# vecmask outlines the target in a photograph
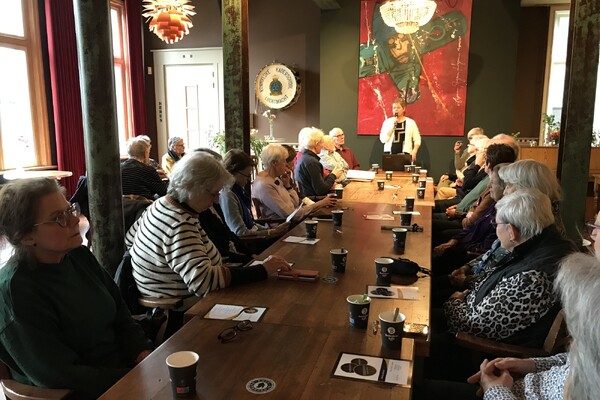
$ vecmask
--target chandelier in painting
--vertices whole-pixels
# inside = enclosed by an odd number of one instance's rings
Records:
[[[430,21],[436,8],[436,1],[422,0],[391,0],[381,5],[380,11],[383,21],[389,26],[394,28],[398,33],[409,34],[415,33],[420,27]]]
[[[195,6],[188,4],[191,0],[143,0],[143,11],[142,16],[147,18],[147,22],[150,21],[149,26],[150,31],[156,34],[159,38],[167,43],[171,44],[180,40],[189,33],[189,29],[193,26],[189,17],[196,14],[193,10]]]

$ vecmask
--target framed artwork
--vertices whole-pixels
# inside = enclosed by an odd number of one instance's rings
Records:
[[[472,0],[436,0],[437,7],[432,19],[413,34],[400,34],[384,23],[379,10],[382,0],[361,0],[358,101],[358,135],[378,135],[384,120],[392,115],[392,101],[400,96],[407,102],[406,115],[415,120],[422,135],[439,136],[463,136],[465,129],[465,112]]]

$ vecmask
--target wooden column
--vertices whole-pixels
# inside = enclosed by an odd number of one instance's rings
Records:
[[[248,0],[222,0],[222,9],[223,51],[224,79],[224,101],[225,123],[225,146],[226,150],[234,148],[242,149],[250,155],[250,142],[249,97],[248,46],[248,31],[247,27],[248,15]]]
[[[579,242],[579,232],[583,225],[588,182],[596,85],[598,67],[600,34],[600,3],[596,0],[571,0],[569,35],[567,55],[563,105],[561,119],[561,130],[558,160],[558,174],[563,192],[563,203],[561,209],[562,218],[565,224],[567,237]]]
[[[117,119],[113,69],[113,55],[110,36],[110,10],[108,1],[86,0],[74,0],[74,9],[83,118],[84,138],[91,220],[90,224],[93,229],[93,252],[102,266],[113,276],[124,252],[124,235],[119,154]]]

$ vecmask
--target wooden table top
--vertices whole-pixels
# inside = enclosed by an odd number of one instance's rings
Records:
[[[68,171],[46,170],[11,170],[9,171],[5,171],[3,175],[6,180],[26,179],[35,178],[53,178],[58,180],[63,178],[72,176],[72,172]]]
[[[239,332],[233,341],[221,344],[217,337],[221,331],[235,325],[234,321],[209,320],[194,318],[99,398],[104,400],[127,399],[172,399],[168,370],[165,361],[167,356],[173,352],[186,350],[199,353],[196,381],[197,394],[191,399],[244,399],[257,397],[246,390],[246,383],[253,378],[266,377],[276,382],[275,391],[261,395],[261,399],[381,399],[410,400],[410,387],[333,378],[332,373],[340,352],[344,352],[413,360],[413,340],[404,338],[401,352],[394,355],[381,352],[381,336],[353,329],[329,330],[273,324],[264,322],[254,323],[252,330]],[[409,374],[409,384],[413,379]]]
[[[370,182],[351,181],[344,189],[343,200],[357,202],[373,203],[394,204],[404,205],[405,197],[410,196],[415,197],[415,205],[433,207],[435,203],[432,177],[427,183],[425,195],[425,199],[417,199],[416,192],[419,183],[412,183],[411,174],[402,172],[394,171],[392,181],[385,181],[386,188],[382,191],[377,189],[377,180],[385,180],[385,172],[377,174],[374,180]]]
[[[262,320],[263,322],[310,328],[348,330],[348,310],[346,296],[366,293],[367,285],[376,285],[374,258],[386,256],[395,256],[391,231],[379,229],[383,225],[400,225],[399,216],[395,215],[395,221],[366,220],[363,216],[369,213],[392,214],[392,210],[400,210],[398,206],[382,204],[354,203],[342,201],[342,205],[347,206],[343,218],[343,226],[337,229],[333,228],[332,222],[319,222],[317,237],[321,240],[314,245],[295,244],[278,241],[256,259],[261,260],[272,254],[277,254],[294,263],[294,268],[318,270],[321,278],[334,275],[338,282],[328,284],[322,280],[315,282],[299,282],[279,280],[273,277],[250,285],[240,285],[211,293],[187,311],[185,317],[187,321],[196,316],[203,316],[216,304],[226,304],[269,307]],[[409,322],[429,325],[430,309],[430,277],[404,279],[395,275],[393,283],[419,287],[419,300],[383,299],[372,299],[369,324],[378,319],[379,312],[399,308]],[[421,212],[420,216],[413,216],[413,222],[425,227],[425,232],[409,232],[404,257],[417,262],[421,267],[430,268],[431,240],[431,207],[416,206],[415,210]],[[333,273],[331,266],[330,249],[343,247],[349,250],[345,273]],[[418,355],[428,355],[429,343],[419,339],[416,346]],[[305,230],[303,223],[294,228],[288,235],[304,236]]]

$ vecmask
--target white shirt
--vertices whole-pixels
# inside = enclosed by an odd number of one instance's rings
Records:
[[[421,137],[416,122],[410,118],[405,117],[405,137],[402,149],[403,152],[411,154],[414,145],[421,145]],[[385,119],[382,125],[380,135],[380,140],[384,145],[384,152],[390,152],[392,147],[394,137],[393,133],[388,139],[388,134],[394,127],[396,120],[395,116]]]

